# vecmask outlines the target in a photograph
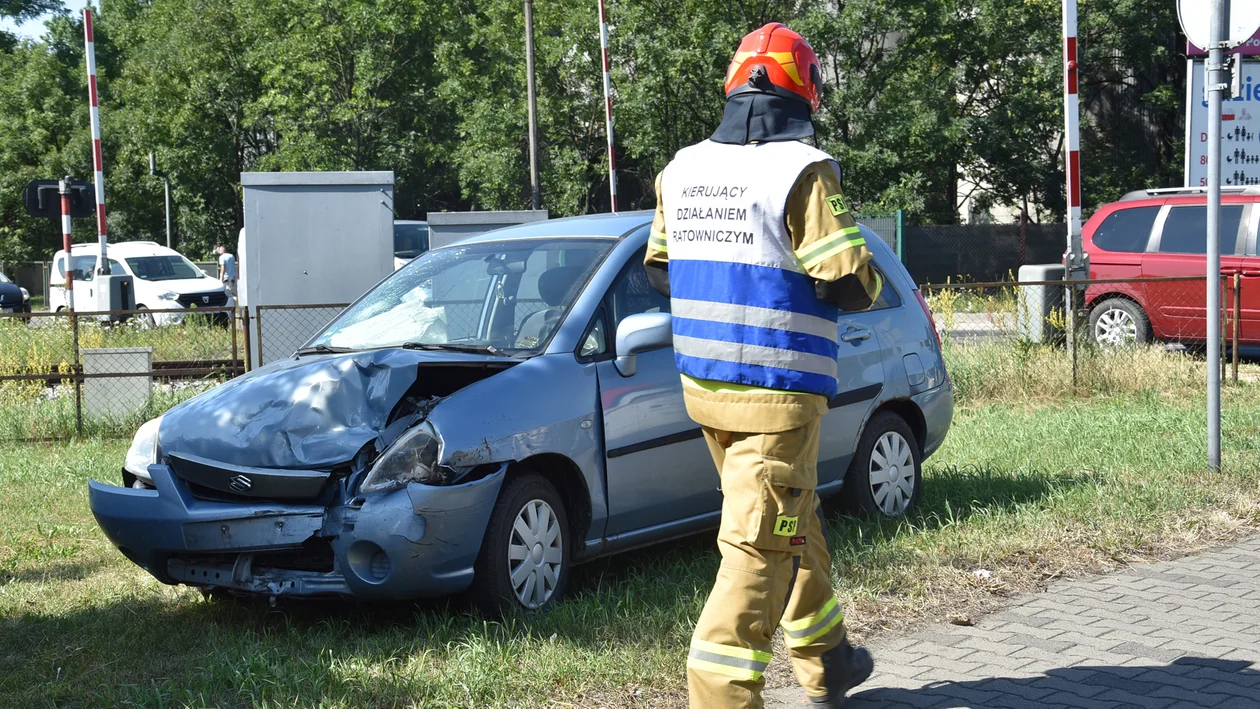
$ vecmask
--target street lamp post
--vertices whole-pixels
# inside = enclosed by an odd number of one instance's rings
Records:
[[[541,209],[541,200],[538,155],[537,118],[535,78],[535,55],[533,39],[533,0],[524,0],[524,8],[527,76],[528,124],[529,155],[532,210]]]

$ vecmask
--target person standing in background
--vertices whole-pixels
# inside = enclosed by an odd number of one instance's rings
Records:
[[[236,295],[237,270],[236,259],[231,253],[229,253],[224,245],[220,244],[215,248],[218,255],[219,273],[219,279],[224,285],[229,294],[235,299]]]

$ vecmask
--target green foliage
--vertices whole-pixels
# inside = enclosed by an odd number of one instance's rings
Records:
[[[411,219],[439,210],[522,208],[529,205],[523,10],[519,0],[406,0],[395,4],[368,0],[105,0],[97,41],[110,233],[117,239],[163,238],[162,184],[146,170],[150,150],[172,181],[175,239],[189,256],[202,256],[242,226],[239,173],[254,170],[393,170],[397,179],[396,215]],[[982,204],[1032,204],[1047,219],[1063,214],[1060,4],[1050,0],[849,0],[843,3],[614,0],[608,6],[622,208],[651,207],[653,178],[679,148],[707,137],[721,117],[726,65],[741,36],[769,20],[780,20],[806,34],[822,58],[826,83],[817,142],[843,162],[850,199],[865,210],[907,209],[911,220],[950,223],[968,195]],[[1090,205],[1137,186],[1178,182],[1184,63],[1176,54],[1176,22],[1170,4],[1161,0],[1090,1],[1081,5],[1083,138],[1086,200]],[[0,260],[48,258],[60,240],[56,225],[26,217],[19,203],[21,185],[31,179],[91,175],[80,18],[54,14],[40,39],[0,44]],[[558,216],[609,208],[598,16],[587,0],[539,0],[534,10],[543,204]],[[49,0],[0,0],[0,14],[26,18],[49,9]],[[75,225],[78,240],[90,239],[90,220]]]

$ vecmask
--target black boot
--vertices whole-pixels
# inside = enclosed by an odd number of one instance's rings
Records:
[[[824,672],[824,683],[828,692],[827,697],[811,697],[811,705],[827,709],[843,709],[846,702],[846,693],[869,678],[873,670],[874,664],[871,654],[864,648],[851,646],[846,639],[834,648],[824,653],[820,657]]]

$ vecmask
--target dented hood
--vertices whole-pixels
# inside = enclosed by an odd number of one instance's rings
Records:
[[[493,374],[512,363],[501,358],[463,353],[385,349],[340,355],[292,358],[274,363],[211,390],[168,411],[160,423],[159,442],[163,454],[185,454],[230,464],[270,468],[327,469],[350,462],[361,449],[382,434],[399,402],[417,383],[421,367],[451,367],[463,370],[459,385]],[[434,376],[436,391],[417,392],[424,396],[443,395],[440,381],[452,378]]]

